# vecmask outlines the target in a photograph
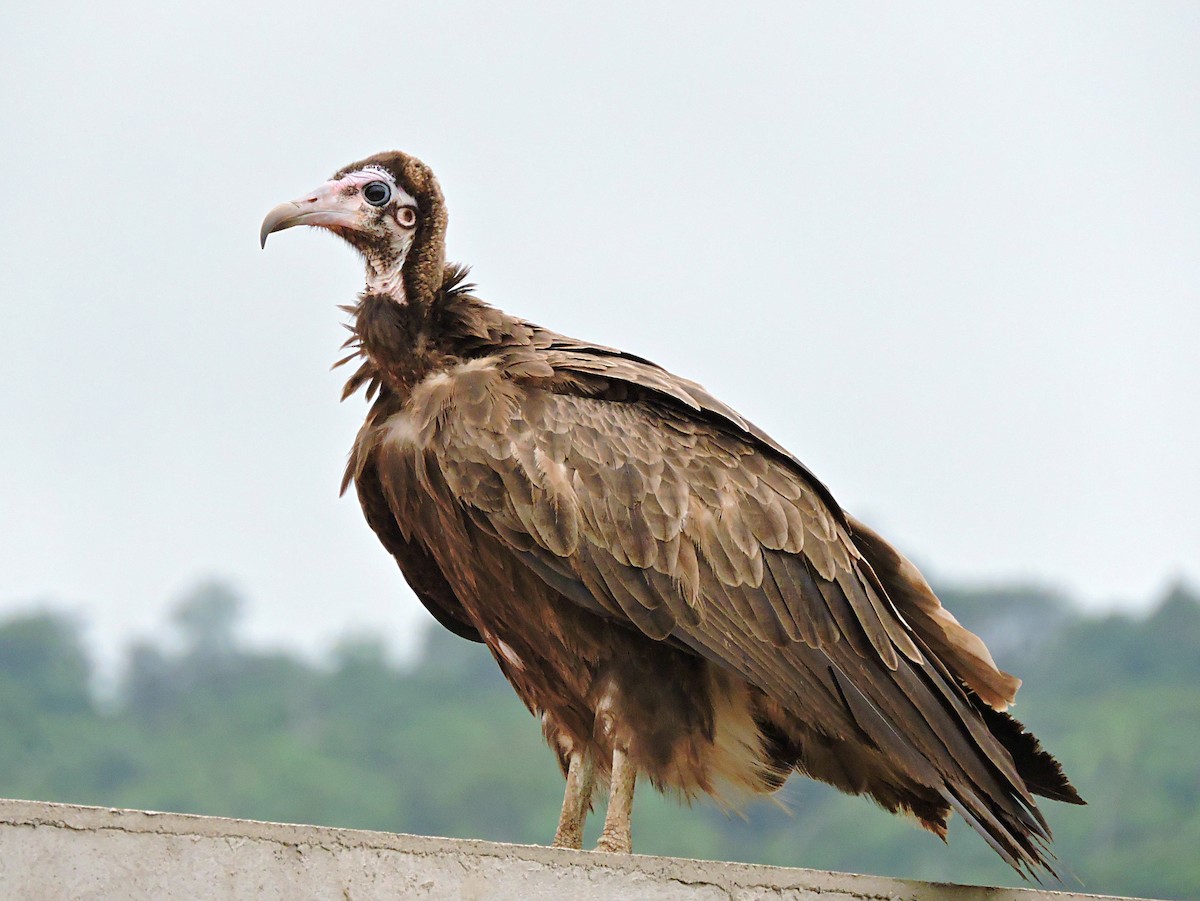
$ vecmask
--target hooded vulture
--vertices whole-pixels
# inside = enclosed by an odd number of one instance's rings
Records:
[[[1021,875],[1051,872],[1048,828],[1034,795],[1083,804],[1053,757],[1006,710],[1021,683],[997,667],[984,643],[946,611],[916,567],[881,537],[842,509],[825,486],[790,452],[696,384],[633,354],[561,335],[485,304],[445,255],[446,205],[431,169],[412,156],[390,151],[350,164],[316,189],[269,212],[260,237],[300,224],[327,228],[365,258],[366,287],[352,307],[347,361],[356,364],[343,396],[362,390],[374,401],[351,451],[343,487],[354,485],[367,521],[431,615],[452,633],[485,644],[523,702],[536,714],[566,778],[565,797],[553,844],[578,849],[597,782],[609,788],[600,850],[630,852],[632,798],[638,777],[687,799],[705,792],[727,801],[775,792],[794,771],[870,798],[945,838],[948,817],[955,810]]]

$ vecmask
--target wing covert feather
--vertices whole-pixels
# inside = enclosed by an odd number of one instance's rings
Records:
[[[581,581],[653,638],[703,624],[714,606],[728,608],[745,624],[749,640],[780,646],[799,640],[817,649],[843,641],[859,655],[872,656],[894,671],[899,656],[922,660],[906,624],[860,568],[861,557],[848,532],[818,493],[783,461],[767,457],[755,444],[671,409],[544,392],[525,402],[519,392],[488,388],[487,371],[479,368],[464,387],[461,404],[455,391],[430,397],[440,408],[415,417],[439,425],[428,452],[458,501],[485,514],[494,533],[520,551],[555,557]]]

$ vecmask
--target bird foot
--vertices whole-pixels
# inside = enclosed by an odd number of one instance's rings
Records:
[[[556,833],[553,842],[552,847],[578,850],[582,850],[583,838],[582,829],[560,828]]]
[[[632,844],[630,835],[622,836],[611,835],[606,832],[600,838],[595,848],[595,851],[617,853],[632,853]]]

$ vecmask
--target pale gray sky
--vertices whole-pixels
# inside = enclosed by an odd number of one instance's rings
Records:
[[[8,2],[0,14],[0,249],[0,611],[48,598],[83,613],[101,642],[155,629],[166,602],[206,575],[225,576],[249,596],[251,628],[260,639],[314,648],[350,625],[381,630],[401,646],[424,616],[337,482],[364,403],[336,403],[344,373],[329,373],[343,334],[335,305],[351,301],[362,280],[352,252],[320,233],[291,231],[258,250],[257,225],[269,207],[315,186],[343,164],[384,148],[416,152],[438,171],[450,206],[450,256],[471,263],[484,299],[558,330],[630,349],[698,380],[795,450],[851,508],[943,578],[1043,580],[1098,606],[1142,602],[1178,574],[1200,582],[1200,5],[1189,3],[710,4],[278,3],[48,2]]]

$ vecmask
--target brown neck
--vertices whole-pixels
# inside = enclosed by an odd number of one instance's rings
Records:
[[[444,203],[437,197],[425,200],[425,207],[420,214],[420,222],[403,267],[404,292],[407,303],[428,306],[442,290],[446,271],[445,252],[445,235],[447,220]]]
[[[365,293],[354,311],[353,331],[364,360],[363,367],[372,370],[372,377],[394,392],[406,395],[416,383],[445,362],[445,354],[440,352],[430,334],[429,302],[411,302],[400,304],[390,295]]]
[[[536,332],[529,325],[486,304],[468,293],[471,286],[462,284],[467,271],[455,265],[443,268],[436,288],[402,304],[389,295],[364,293],[356,307],[348,308],[353,315],[352,334],[346,345],[357,349],[347,360],[359,356],[364,358],[358,370],[347,382],[344,397],[366,384],[374,383],[405,397],[418,382],[431,373],[463,361],[486,355],[500,349],[528,345]]]
[[[448,219],[445,201],[436,179],[428,168],[414,158],[405,157],[399,180],[418,202],[417,228],[403,268],[405,296],[409,303],[432,303],[436,295],[443,291],[446,272],[446,258],[445,241]]]

